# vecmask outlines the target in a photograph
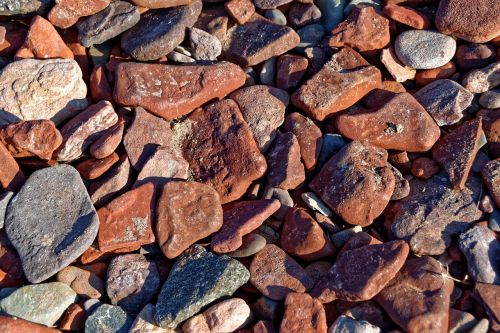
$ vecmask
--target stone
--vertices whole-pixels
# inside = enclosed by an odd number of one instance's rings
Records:
[[[287,295],[293,292],[305,292],[309,290],[313,287],[313,280],[309,277],[307,273],[293,258],[289,256],[281,249],[277,246],[272,244],[268,244],[259,252],[255,254],[249,268],[250,272],[250,283],[260,291],[265,296],[271,299],[279,301],[285,299]]]
[[[97,65],[93,70],[90,76],[89,86],[92,99],[95,102],[102,100],[112,100],[112,89],[106,74],[105,69],[103,65]]]
[[[413,161],[412,165],[411,170],[412,175],[418,178],[423,179],[428,179],[432,177],[440,171],[439,165],[433,160],[427,157],[419,157]]]
[[[49,0],[4,0],[0,5],[0,15],[12,16],[37,14],[41,14],[47,11],[47,10],[53,3]]]
[[[158,146],[156,150],[146,162],[139,173],[135,182],[134,187],[140,185],[151,182],[155,185],[155,189],[157,190],[163,186],[167,182],[174,180],[183,180],[187,179],[189,175],[188,171],[189,165],[179,152],[173,149],[162,146]]]
[[[489,109],[493,109],[500,108],[500,89],[493,89],[488,91],[481,94],[479,101],[479,104],[483,107]]]
[[[150,9],[167,8],[180,6],[187,5],[193,2],[192,0],[132,0],[131,2],[140,7],[142,7]]]
[[[404,24],[412,28],[421,30],[422,29],[427,29],[432,28],[432,23],[427,15],[415,9],[394,4],[387,3],[383,9],[384,14],[393,20]]]
[[[5,316],[0,314],[0,331],[4,332],[15,333],[23,333],[27,332],[34,333],[61,333],[58,329],[46,327],[46,326],[33,323],[29,321],[18,318]]]
[[[225,9],[231,17],[234,20],[240,25],[245,24],[252,16],[255,12],[255,7],[252,0],[232,0],[225,3],[224,6]]]
[[[343,21],[344,17],[343,13],[345,5],[345,0],[320,0],[316,3],[321,12],[321,22],[324,27],[326,31],[330,31],[341,22]]]
[[[95,298],[97,299],[101,297],[104,291],[104,283],[98,276],[94,274],[89,271],[79,268],[75,266],[69,266],[58,272],[57,277],[57,281],[65,284],[71,287],[80,297],[89,298]]]
[[[326,276],[319,281],[311,292],[311,295],[323,303],[329,303],[336,299],[353,302],[369,300],[379,293],[396,275],[403,266],[410,250],[405,241],[397,240],[385,243],[362,246],[358,248],[348,249],[344,248],[329,271]]]
[[[481,171],[483,180],[497,206],[500,207],[500,160],[496,159],[489,162],[483,167]]]
[[[341,333],[345,332],[354,333],[380,333],[381,331],[379,327],[373,325],[365,320],[357,320],[347,316],[341,314],[335,321],[328,329],[328,333]]]
[[[384,309],[389,315],[393,321],[409,333],[426,332],[435,332],[444,333],[448,332],[448,322],[450,302],[450,296],[453,289],[453,281],[444,277],[446,273],[440,263],[436,260],[430,257],[423,257],[408,260],[401,270],[375,298],[375,299]]]
[[[468,332],[471,333],[486,333],[490,330],[489,329],[490,324],[488,319],[484,318],[483,318]]]
[[[449,62],[444,65],[434,69],[430,69],[417,71],[415,78],[415,82],[417,86],[422,87],[436,80],[440,79],[444,79],[452,77],[457,71],[456,67],[453,62]]]
[[[227,254],[234,258],[240,258],[249,257],[257,253],[263,249],[267,243],[265,238],[258,234],[254,233],[250,233],[242,237],[242,245],[236,250]]]
[[[102,176],[92,182],[88,187],[88,191],[92,201],[97,208],[109,202],[113,198],[127,190],[131,182],[130,175],[130,163],[126,154],[120,157],[118,162]]]
[[[481,117],[465,122],[450,133],[441,138],[432,149],[432,156],[434,160],[440,164],[447,173],[454,188],[459,189],[464,188],[470,173],[473,162],[479,149],[478,141],[483,132]]]
[[[184,158],[189,162],[191,174],[195,180],[211,186],[220,194],[222,204],[238,199],[244,194],[252,182],[266,174],[266,162],[253,138],[251,130],[245,121],[235,101],[228,99],[198,109],[187,117],[174,131],[182,134],[178,140],[181,144]]]
[[[269,217],[280,208],[281,204],[277,199],[268,199],[266,200],[261,200],[243,201],[226,205],[223,207],[224,211],[223,216],[223,224],[219,231],[213,234],[211,238],[211,247],[214,252],[219,253],[226,253],[234,251],[240,248],[243,243],[243,237],[256,229]]]
[[[88,103],[86,99],[87,89],[82,77],[82,73],[76,61],[69,59],[49,59],[45,60],[25,59],[10,63],[0,71],[0,85],[5,87],[0,93],[0,123],[10,123],[25,120],[50,119],[57,125],[81,110],[87,107]]]
[[[333,213],[323,201],[317,195],[312,192],[305,192],[301,194],[301,198],[306,204],[309,208],[322,214],[325,216],[331,216],[334,214]]]
[[[159,327],[154,320],[155,305],[151,304],[147,304],[141,311],[137,316],[132,324],[128,333],[170,333],[173,331]]]
[[[245,73],[237,66],[227,62],[219,62],[214,64],[184,65],[146,64],[142,63],[121,63],[118,67],[116,74],[116,83],[114,91],[114,100],[118,103],[125,105],[138,105],[157,115],[170,120],[189,113],[203,104],[214,99],[220,99],[243,85],[245,81]]]
[[[292,29],[286,26],[277,24],[255,13],[245,24],[236,26],[228,31],[227,38],[223,46],[224,59],[230,61],[244,67],[252,66],[260,63],[274,56],[278,56],[292,49],[300,43],[300,36]],[[258,3],[254,4],[259,7]]]
[[[414,69],[433,69],[442,66],[450,61],[454,56],[456,49],[456,41],[451,37],[435,31],[427,30],[409,30],[399,34],[395,41],[394,46],[397,56],[402,63]]]
[[[478,283],[475,284],[474,291],[474,298],[478,300],[483,307],[491,322],[491,330],[500,330],[500,310],[499,301],[500,287],[497,285]]]
[[[488,150],[492,158],[500,158],[500,113],[496,110],[490,110],[484,109],[480,110],[478,114],[482,117],[483,127],[484,132],[488,143]]]
[[[265,85],[253,85],[255,86],[245,87],[233,92],[230,96],[239,106],[241,113],[251,130],[254,138],[260,150],[263,152],[267,151],[277,134],[277,128],[283,124],[284,118],[285,110],[289,103],[289,97],[286,91]]]
[[[277,61],[276,86],[281,89],[286,89],[297,86],[299,82],[305,74],[309,64],[307,58],[295,55],[289,54],[284,54],[279,57]]]
[[[385,208],[391,197],[395,186],[395,176],[387,166],[387,151],[359,141],[353,141],[345,146],[326,163],[316,177],[309,183],[309,187],[334,211],[349,224],[364,226],[371,224],[375,218],[379,216]]]
[[[81,17],[93,15],[105,9],[110,4],[110,0],[61,0],[56,2],[56,4],[50,11],[48,15],[49,21],[56,26],[63,29],[68,28],[76,23]]]
[[[139,313],[146,304],[155,296],[159,289],[160,285],[160,279],[155,262],[147,260],[143,254],[127,254],[117,256],[111,260],[107,272],[106,291],[113,305],[117,305],[128,313],[134,314]]]
[[[485,44],[463,44],[458,46],[455,56],[456,62],[458,66],[466,70],[482,68],[495,61],[496,56],[495,49],[493,46]]]
[[[30,176],[15,198],[9,205],[5,222],[5,228],[9,239],[21,258],[24,272],[28,280],[33,283],[38,283],[50,277],[68,265],[82,254],[92,243],[97,234],[99,222],[98,217],[78,172],[72,167],[68,165],[59,165],[36,171]]]
[[[328,160],[335,154],[344,146],[347,144],[347,143],[340,134],[335,134],[327,133],[323,135],[323,142],[322,147],[319,158],[317,163],[318,167],[323,166],[326,162]]]
[[[352,140],[364,140],[373,145],[386,149],[392,149],[413,152],[422,152],[427,151],[432,148],[440,136],[440,130],[432,118],[411,94],[405,92],[397,94],[386,102],[382,107],[375,111],[361,109],[349,111],[336,118],[336,125],[339,133]]]
[[[102,304],[90,315],[88,317],[85,323],[85,333],[98,333],[105,332],[128,333],[134,319],[128,315],[121,307],[107,304]]]
[[[432,82],[423,87],[414,94],[415,99],[421,104],[434,119],[439,126],[451,125],[460,121],[464,115],[464,111],[471,105],[474,95],[454,81],[447,79],[440,79]]]
[[[82,19],[77,23],[78,33],[78,39],[81,44],[86,47],[89,47],[95,44],[101,44],[117,36],[131,28],[139,22],[140,18],[139,9],[127,2],[123,1],[112,1],[105,9],[92,16]]]
[[[10,201],[14,194],[14,193],[9,191],[1,194],[0,195],[0,229],[3,229],[6,213],[7,207]]]
[[[478,43],[485,43],[496,37],[500,34],[500,22],[491,18],[500,16],[500,4],[494,0],[480,0],[475,3],[475,6],[468,6],[469,3],[465,0],[446,0],[440,2],[436,15],[436,26],[440,32],[462,39],[469,42]]]
[[[247,282],[250,276],[249,272],[241,263],[224,255],[218,256],[207,251],[199,245],[195,245],[178,258],[160,292],[154,318],[160,327],[174,329],[180,323],[196,314],[205,306],[223,297],[230,296],[240,287]]]
[[[294,206],[294,202],[288,191],[270,186],[266,186],[262,194],[261,199],[276,199],[280,202],[281,206],[273,215],[276,219],[282,220],[286,213],[288,208]]]
[[[85,319],[86,321],[85,309],[79,304],[75,303],[70,305],[66,311],[60,322],[59,327],[61,330],[70,331],[83,331],[85,327]]]
[[[70,287],[63,283],[57,282],[27,285],[16,290],[8,296],[0,300],[0,310],[4,313],[10,316],[19,318],[47,326],[54,326],[63,314],[67,307],[76,301],[77,295]]]
[[[372,7],[378,10],[381,10],[381,0],[352,0],[345,6],[344,11],[344,16],[348,16],[355,7],[368,7],[366,6]]]
[[[322,137],[322,133],[320,129],[313,121],[297,112],[295,112],[288,115],[285,120],[285,130],[292,133],[296,136],[300,149],[301,158],[307,171],[313,170],[318,160],[321,150],[323,141]]]
[[[452,308],[450,308],[449,319],[449,326],[448,328],[450,333],[466,333],[470,331],[475,325],[477,321],[473,315],[467,312],[460,311]]]
[[[302,49],[315,46],[321,42],[325,33],[324,29],[322,25],[317,23],[313,23],[315,24],[310,24],[303,27],[297,30],[297,34],[298,34],[300,38],[300,42],[297,46],[298,49]]]
[[[283,318],[280,325],[280,332],[326,333],[327,326],[325,310],[322,305],[318,300],[314,299],[307,293],[295,293],[293,292],[288,294],[285,300],[285,308]]]
[[[480,69],[473,70],[466,74],[462,81],[462,85],[468,90],[473,93],[483,93],[494,88],[500,84],[500,60]]]
[[[245,326],[251,322],[252,318],[252,314],[250,308],[243,299],[237,298],[230,298],[230,299],[223,301],[212,306],[203,312],[187,320],[182,326],[183,333],[222,332],[233,332]]]
[[[17,162],[5,146],[0,141],[0,189],[6,191],[10,191],[17,192],[25,182],[25,177]]]
[[[416,75],[416,70],[403,64],[397,57],[393,47],[390,47],[382,50],[380,56],[381,61],[394,79],[398,82],[404,82],[408,80],[413,80]]]
[[[186,28],[189,28],[193,26],[201,12],[202,6],[201,0],[194,0],[190,4],[171,8],[149,11],[142,15],[140,21],[122,35],[121,40],[121,48],[135,59],[139,61],[143,61],[156,60],[169,53],[184,40]]]
[[[477,207],[481,189],[480,180],[472,176],[465,188],[461,190],[453,190],[450,181],[441,173],[427,180],[420,180],[416,178],[410,181],[410,192],[409,196],[397,202],[386,211],[386,223],[396,238],[408,240],[412,252],[418,255],[441,255],[451,244],[451,238],[469,229],[481,218],[482,214]]]
[[[267,160],[268,168],[267,179],[270,186],[281,188],[286,190],[296,188],[305,181],[305,171],[304,166],[301,161],[300,152],[300,147],[297,139],[294,134],[290,132],[287,132],[283,134],[279,134],[274,142],[272,147],[267,155]]]
[[[273,9],[283,5],[287,4],[291,2],[291,0],[255,0],[254,2],[256,7],[257,7],[260,9]]]
[[[218,38],[198,28],[192,27],[189,31],[189,38],[191,50],[192,55],[194,59],[201,61],[215,61],[222,51],[222,47],[221,43]]]
[[[124,127],[125,129],[125,123],[119,119],[117,123],[110,128],[91,144],[89,151],[91,155],[95,158],[100,159],[107,157],[113,154],[113,153],[121,142],[123,137]]]
[[[305,3],[293,2],[288,13],[289,22],[292,26],[296,27],[300,27],[309,24],[317,22],[320,20],[322,14],[319,8],[313,3]]]
[[[78,171],[82,177],[88,180],[92,180],[97,178],[104,174],[107,171],[119,160],[119,156],[115,153],[114,153],[102,159],[98,159],[92,158],[85,160],[77,164],[75,167]]]
[[[219,230],[223,224],[223,211],[218,193],[211,187],[207,185],[195,182],[185,182],[177,181],[166,183],[163,187],[162,191],[157,203],[157,210],[156,233],[158,244],[166,257],[171,259],[177,257],[185,250],[197,241],[206,237]]]
[[[225,39],[228,26],[229,20],[227,13],[222,6],[218,6],[212,7],[205,6],[193,27],[201,29],[217,37],[222,44]]]
[[[348,108],[353,105],[372,90],[381,86],[381,73],[376,67],[372,66],[355,51],[346,47],[333,55],[331,59],[324,65],[322,69],[292,94],[292,101],[295,106],[305,111],[314,119],[320,121],[324,120],[327,116]]]
[[[388,164],[389,167],[393,173],[395,178],[395,188],[393,193],[391,197],[391,201],[399,200],[408,196],[410,192],[410,185],[408,181],[398,169],[391,164]]]
[[[276,63],[277,59],[276,57],[272,57],[268,59],[263,63],[259,74],[260,82],[265,85],[274,85],[275,78],[276,74]]]
[[[99,248],[101,251],[108,252],[123,248],[134,248],[138,249],[141,245],[151,244],[155,242],[155,237],[153,232],[152,225],[154,218],[154,186],[151,184],[145,184],[119,196],[98,210],[98,214],[100,222],[98,240]]]
[[[264,12],[264,14],[265,18],[279,25],[285,25],[287,24],[287,20],[285,14],[284,16],[283,12],[278,9],[269,9]]]

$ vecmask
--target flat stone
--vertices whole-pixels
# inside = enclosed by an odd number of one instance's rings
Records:
[[[477,321],[473,315],[467,312],[460,311],[452,308],[450,308],[449,319],[449,333],[465,333],[469,332],[476,325]]]
[[[500,290],[500,286],[490,284],[476,283],[474,290],[474,297],[480,302],[489,318],[491,322],[491,330],[500,330],[500,304],[499,300]]]
[[[4,313],[16,317],[47,326],[54,326],[69,305],[77,301],[77,295],[70,287],[63,283],[57,282],[50,282],[50,283],[27,285],[16,290],[8,296],[0,300],[0,310]]]
[[[480,105],[485,108],[490,109],[500,108],[500,89],[493,89],[481,94],[479,101]]]
[[[394,45],[395,51],[400,61],[411,68],[418,69],[430,69],[437,68],[449,62],[454,56],[456,49],[456,41],[451,37],[435,31],[427,30],[410,30],[400,33],[395,41]]]
[[[280,332],[291,332],[314,333],[319,332],[326,333],[327,326],[325,310],[322,305],[318,300],[314,299],[307,293],[289,293],[285,300],[285,308],[283,318],[280,325]]]
[[[110,0],[63,0],[55,2],[56,4],[50,11],[48,15],[49,21],[57,27],[65,29],[77,23],[78,19],[85,16],[89,16],[97,13],[109,6]]]
[[[164,185],[159,199],[157,205],[157,214],[156,229],[157,241],[165,256],[170,259],[178,257],[181,253],[197,241],[206,237],[217,231],[222,227],[223,221],[223,213],[218,193],[211,187],[202,183],[177,181],[175,182],[170,182]]]
[[[13,192],[8,191],[1,194],[0,195],[0,229],[3,229],[6,213],[7,207],[10,201],[14,194]]]
[[[289,54],[284,54],[279,57],[277,61],[276,68],[276,86],[281,89],[286,89],[297,86],[299,82],[303,77],[309,65],[309,61],[305,57]]]
[[[0,85],[6,88],[0,92],[0,122],[7,123],[23,120],[50,119],[57,125],[77,112],[87,107],[88,103],[86,99],[87,89],[82,77],[82,73],[77,62],[70,59],[51,59],[45,60],[25,59],[10,63],[0,71]]]
[[[124,333],[128,333],[134,319],[128,315],[121,307],[107,304],[102,304],[90,315],[88,317],[85,323],[85,333],[98,333],[105,332]]]
[[[309,290],[313,287],[313,282],[306,272],[293,258],[289,256],[280,248],[272,244],[268,244],[259,252],[254,257],[250,266],[250,283],[254,286],[266,297],[279,301],[285,299],[287,295],[293,292],[305,292]]]
[[[380,333],[381,331],[379,327],[373,325],[369,322],[365,320],[357,320],[347,316],[341,314],[335,321],[328,329],[328,333],[340,333],[344,332],[355,333]]]
[[[396,4],[386,3],[383,9],[384,14],[388,17],[396,21],[404,24],[415,29],[430,29],[433,25],[429,17],[425,14],[418,10],[412,8],[401,6]]]
[[[0,5],[0,15],[12,16],[37,14],[41,14],[46,12],[46,11],[53,3],[49,0],[4,0]]]
[[[0,188],[6,191],[10,191],[17,192],[25,182],[25,177],[17,162],[5,146],[0,141]]]
[[[189,38],[191,50],[192,55],[194,59],[201,61],[215,61],[222,51],[222,47],[221,43],[218,38],[198,28],[192,27],[189,31]]]
[[[78,33],[78,39],[81,44],[86,47],[89,47],[95,44],[101,44],[117,36],[131,28],[140,21],[140,16],[139,9],[127,2],[123,1],[113,1],[103,10],[94,15],[84,19],[77,23]]]
[[[333,55],[331,59],[325,64],[321,70],[317,73],[297,90],[292,94],[292,101],[295,106],[303,110],[316,120],[322,121],[328,116],[348,108],[353,105],[372,90],[381,86],[381,73],[376,67],[372,66],[355,51],[346,47]]]
[[[483,167],[481,172],[483,180],[487,187],[492,197],[496,204],[500,207],[500,160],[496,159],[498,160],[493,160],[489,162]]]
[[[249,0],[232,0],[225,3],[224,6],[225,9],[234,21],[241,25],[246,23],[252,16],[255,12],[255,7],[253,1]]]
[[[241,263],[224,255],[218,256],[206,251],[203,247],[196,245],[178,258],[160,292],[154,318],[161,327],[174,329],[178,324],[199,312],[202,308],[216,300],[226,296],[230,296],[240,287],[247,282],[250,276],[249,272]]]
[[[116,149],[121,142],[122,141],[125,125],[124,121],[119,120],[116,124],[103,133],[97,140],[92,143],[89,150],[90,154],[94,157],[100,159],[110,156]]]
[[[440,80],[436,80],[423,87],[414,94],[415,99],[429,112],[439,126],[451,125],[460,121],[464,115],[464,111],[471,105],[474,95],[454,81],[447,79],[442,79]]]
[[[441,66],[434,69],[430,69],[417,71],[415,78],[415,82],[417,86],[422,87],[436,80],[440,79],[444,79],[452,77],[457,71],[457,69],[453,62],[449,62]]]
[[[309,183],[309,187],[333,210],[348,223],[354,225],[366,226],[372,223],[374,219],[380,215],[387,205],[392,195],[395,185],[394,175],[387,165],[387,151],[358,141],[353,141],[345,146],[326,163],[316,177]]]
[[[155,296],[159,289],[160,285],[160,279],[155,262],[147,260],[143,254],[127,254],[118,256],[111,260],[107,272],[106,291],[113,305],[117,305],[128,313],[136,314]]]
[[[299,35],[292,29],[286,26],[280,25],[262,17],[255,13],[245,24],[236,26],[228,31],[227,38],[223,46],[224,59],[233,62],[243,67],[252,66],[260,63],[274,56],[278,56],[292,49],[298,45],[300,41]],[[260,6],[256,3],[256,7]]]
[[[462,44],[457,47],[457,50],[455,55],[455,59],[458,66],[466,70],[482,68],[495,61],[496,55],[494,46],[486,44]]]
[[[273,9],[286,4],[290,3],[293,0],[255,0],[254,2],[256,7],[257,7],[260,9]]]
[[[192,0],[132,0],[131,2],[138,6],[147,8],[152,9],[164,8],[175,7],[185,5],[187,5],[193,2]]]
[[[227,254],[230,256],[236,258],[240,258],[249,257],[257,253],[263,249],[267,243],[266,239],[262,236],[256,233],[251,233],[242,237],[242,245],[236,250]]]
[[[337,128],[340,134],[352,140],[364,140],[373,145],[386,149],[392,149],[413,152],[422,152],[427,151],[432,148],[440,136],[440,130],[430,115],[426,111],[415,99],[411,94],[405,92],[397,94],[376,111],[358,109],[360,110],[353,110],[339,116],[336,120]]]
[[[322,14],[319,8],[313,3],[303,3],[295,2],[291,4],[288,16],[290,24],[295,27],[300,27],[309,24],[318,22],[321,18]]]
[[[15,333],[23,333],[27,332],[34,333],[60,333],[59,329],[49,328],[43,325],[36,324],[22,319],[11,317],[0,315],[0,331],[4,332]]]
[[[147,304],[141,311],[137,316],[132,324],[128,333],[172,333],[172,330],[162,328],[157,325],[154,319],[155,306],[152,304]]]
[[[88,180],[92,180],[97,178],[101,176],[111,168],[115,163],[119,161],[119,155],[114,153],[102,159],[98,159],[92,158],[85,160],[77,164],[75,167],[83,178]]]
[[[288,132],[292,132],[296,136],[300,149],[300,154],[306,170],[310,171],[314,168],[318,160],[321,150],[323,141],[322,137],[322,133],[320,129],[313,121],[297,112],[295,112],[288,115],[285,120],[285,128]]]
[[[245,81],[245,73],[237,66],[227,62],[219,62],[214,64],[196,65],[175,65],[132,63],[122,63],[118,66],[116,74],[116,83],[114,91],[114,100],[118,103],[125,105],[136,105],[141,106],[153,113],[166,119],[171,120],[189,113],[198,107],[209,101],[222,98],[243,85]]]
[[[398,58],[393,47],[390,47],[382,50],[380,56],[381,61],[394,79],[398,82],[404,82],[408,80],[413,80],[416,75],[416,70],[403,64]]]
[[[304,166],[301,161],[299,142],[293,133],[288,132],[278,135],[267,155],[267,160],[268,168],[267,179],[270,186],[281,188],[286,190],[290,189],[294,189],[305,181],[305,171]]]
[[[93,298],[97,299],[101,297],[104,292],[105,287],[104,282],[100,277],[93,273],[75,266],[69,266],[58,272],[57,277],[57,281],[65,284],[71,287],[80,297],[89,298]]]
[[[72,167],[68,165],[60,165],[36,171],[31,175],[14,199],[9,205],[5,222],[5,228],[9,239],[19,254],[22,261],[24,273],[29,281],[33,283],[38,283],[50,277],[75,260],[91,245],[97,234],[99,221],[95,210],[78,172]]]
[[[194,0],[188,5],[171,8],[149,11],[142,15],[140,21],[135,25],[124,33],[121,38],[121,48],[135,59],[141,61],[156,60],[169,53],[184,40],[186,28],[192,27],[196,21],[201,12],[202,4],[201,0]]]
[[[500,84],[500,61],[497,61],[483,68],[471,71],[465,75],[462,81],[462,85],[468,90],[473,93],[483,93],[494,88]]]
[[[102,176],[91,183],[88,188],[88,191],[92,201],[96,207],[100,207],[110,201],[111,199],[127,190],[131,182],[130,176],[130,163],[126,155],[123,155],[115,165]]]

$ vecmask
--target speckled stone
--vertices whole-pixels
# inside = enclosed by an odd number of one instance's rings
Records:
[[[134,319],[128,315],[121,307],[107,304],[102,304],[88,317],[85,323],[85,333],[101,333],[105,332],[122,333],[128,333]]]

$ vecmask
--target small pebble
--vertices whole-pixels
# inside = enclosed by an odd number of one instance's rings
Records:
[[[488,91],[481,94],[479,101],[480,105],[485,108],[491,109],[500,108],[500,89],[493,89]]]

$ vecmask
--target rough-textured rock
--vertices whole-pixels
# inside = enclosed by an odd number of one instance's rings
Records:
[[[9,205],[5,222],[6,231],[10,241],[21,257],[24,272],[28,280],[33,283],[41,282],[53,275],[79,257],[92,243],[97,234],[99,221],[95,210],[78,172],[72,167],[68,165],[59,165],[35,171],[29,178],[24,186]]]
[[[300,113],[295,112],[287,115],[285,122],[285,128],[288,132],[292,132],[297,138],[300,148],[300,154],[306,170],[311,170],[315,167],[321,151],[323,141],[321,129],[315,125],[313,121],[301,115]]]
[[[0,195],[0,229],[3,229],[4,225],[7,207],[10,201],[14,194],[13,192],[8,191],[1,194]]]
[[[229,18],[226,11],[221,7],[211,7],[205,6],[194,26],[208,32],[216,37],[223,43],[226,37],[227,27],[228,29]]]
[[[126,155],[123,155],[115,165],[102,176],[91,183],[88,188],[88,191],[92,201],[97,208],[109,202],[113,198],[123,192],[126,191],[131,182],[130,175],[130,163]]]
[[[224,6],[225,9],[228,13],[237,23],[241,25],[246,23],[252,16],[255,12],[255,7],[253,1],[249,0],[232,0],[225,3]]]
[[[488,162],[481,170],[483,180],[486,185],[488,189],[490,194],[499,208],[500,206],[500,160],[499,159]]]
[[[187,179],[189,175],[188,171],[189,165],[187,161],[182,156],[180,152],[163,146],[158,146],[156,150],[145,163],[138,175],[134,187],[143,184],[150,182],[155,185],[156,190],[160,189],[162,185],[169,181],[174,180]]]
[[[13,16],[24,15],[28,15],[36,13],[39,14],[45,13],[52,4],[52,0],[5,0],[0,3],[0,15]]]
[[[499,300],[500,290],[500,286],[490,284],[476,283],[474,290],[474,296],[483,306],[491,322],[491,329],[496,331],[500,330],[500,304]]]
[[[286,133],[278,135],[267,155],[267,160],[268,168],[267,179],[270,186],[277,187],[283,189],[294,189],[305,181],[305,171],[304,166],[301,161],[300,148],[298,141],[294,134],[290,132],[286,132]]]
[[[479,104],[483,107],[489,109],[493,109],[500,108],[500,89],[492,89],[482,94],[479,100]]]
[[[464,333],[469,332],[476,325],[477,321],[473,315],[467,312],[461,311],[451,308],[450,307],[449,320],[449,324],[448,328],[450,333]]]
[[[352,333],[380,333],[381,331],[379,327],[373,325],[369,322],[365,320],[357,320],[347,316],[341,314],[335,321],[328,329],[328,333],[347,333],[345,332]]]
[[[284,54],[278,58],[276,68],[276,86],[282,89],[286,89],[297,86],[299,82],[305,74],[307,69],[309,65],[309,61],[305,57],[289,54]]]
[[[488,142],[487,146],[491,157],[494,158],[500,158],[500,113],[496,110],[490,110],[484,109],[479,111],[478,115],[482,117],[483,124],[483,128],[486,138]]]
[[[215,99],[221,99],[228,94],[243,85],[245,81],[245,73],[237,66],[227,62],[222,62],[213,64],[197,65],[186,65],[182,66],[176,65],[131,63],[123,63],[118,66],[116,74],[116,83],[114,91],[114,101],[124,105],[138,105],[163,118],[170,120],[189,113],[206,102]]]
[[[5,146],[0,141],[0,189],[7,191],[17,192],[25,182],[25,177],[23,173],[20,169],[18,164],[14,158]]]
[[[483,68],[471,71],[464,77],[462,81],[462,85],[468,90],[473,93],[483,93],[499,85],[500,85],[500,61],[497,61]]]
[[[218,38],[202,30],[194,27],[189,29],[189,38],[191,50],[191,53],[194,59],[202,61],[215,61],[222,51],[222,47],[221,43]]]
[[[416,70],[412,68],[405,65],[398,59],[393,47],[392,46],[381,51],[380,58],[381,61],[394,79],[398,82],[404,82],[408,80],[413,80],[416,75]]]
[[[402,23],[411,27],[415,29],[428,29],[432,27],[431,19],[425,14],[415,9],[403,6],[400,6],[396,4],[386,3],[383,9],[384,14],[395,21]]]
[[[122,141],[125,125],[124,121],[119,120],[114,126],[110,128],[97,139],[90,147],[89,151],[92,156],[96,158],[101,159],[110,156],[116,149],[121,142]]]
[[[218,256],[206,251],[202,246],[195,245],[177,260],[159,294],[154,317],[159,326],[172,329],[201,310],[205,306],[222,297],[230,296],[240,287],[248,281],[250,273],[241,263],[224,255]]]
[[[115,163],[119,161],[119,155],[114,153],[102,159],[97,159],[93,158],[87,159],[77,164],[75,167],[78,171],[82,177],[88,180],[92,180],[97,178],[101,176],[112,167]]]
[[[495,61],[496,55],[495,49],[492,45],[484,44],[463,44],[457,47],[455,58],[457,65],[465,70],[476,69],[486,66],[491,63]]]
[[[49,13],[47,18],[56,26],[62,28],[67,28],[75,24],[79,18],[95,14],[106,8],[110,4],[110,0],[59,0]]]
[[[97,299],[101,297],[104,291],[105,284],[100,277],[93,273],[75,266],[68,266],[60,271],[57,275],[57,281],[65,284],[71,287],[80,297],[89,298],[93,298]]]
[[[280,333],[290,332],[317,333],[326,333],[327,327],[325,311],[322,304],[318,300],[314,299],[307,293],[291,293],[286,296],[284,307],[285,306],[283,318],[280,325]]]
[[[85,333],[100,333],[105,332],[124,333],[128,333],[134,319],[128,315],[121,307],[107,304],[102,304],[88,317],[85,323]]]
[[[132,324],[128,333],[172,333],[172,330],[162,328],[157,325],[154,319],[155,306],[152,304],[147,304],[141,311],[137,316]]]
[[[165,8],[174,7],[185,5],[187,5],[193,2],[192,0],[132,0],[131,2],[138,6],[151,9]]]
[[[255,0],[254,2],[256,6],[257,7],[261,9],[273,9],[283,5],[287,4],[291,2],[291,0]]]
[[[290,7],[288,15],[289,21],[291,25],[295,27],[299,27],[317,22],[321,18],[322,14],[319,8],[313,3],[304,3],[294,2]]]
[[[0,315],[0,332],[19,333],[23,333],[27,332],[34,333],[60,333],[59,329],[49,328],[45,326],[33,323],[32,322],[17,318]]]
[[[23,120],[50,119],[57,125],[77,112],[87,107],[88,103],[86,99],[87,89],[82,77],[82,73],[76,61],[69,59],[51,59],[45,60],[25,59],[9,63],[0,73],[0,85],[5,88],[0,91],[0,123],[8,123]]]

